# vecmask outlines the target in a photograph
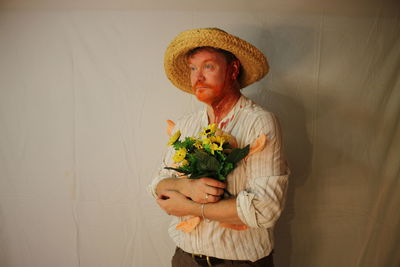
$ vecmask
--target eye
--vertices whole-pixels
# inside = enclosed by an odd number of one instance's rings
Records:
[[[211,64],[207,64],[204,66],[205,69],[209,69],[210,70],[214,68],[215,67]]]
[[[191,72],[192,70],[192,72],[196,70],[196,67],[192,66],[189,66],[190,70]]]

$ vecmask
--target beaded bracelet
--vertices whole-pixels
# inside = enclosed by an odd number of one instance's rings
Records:
[[[205,203],[204,202],[201,206],[201,216],[206,223],[207,221],[207,223],[211,221],[212,220],[210,220],[205,217],[204,212]]]

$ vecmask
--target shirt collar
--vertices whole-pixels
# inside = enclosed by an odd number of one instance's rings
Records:
[[[218,128],[222,129],[223,131],[230,132],[230,125],[232,125],[232,122],[236,120],[236,116],[239,111],[243,108],[249,105],[251,105],[252,101],[243,95],[242,94],[237,102],[227,115],[221,121],[218,125]],[[207,127],[209,122],[208,123],[207,106],[205,106],[203,110],[202,123],[202,127]]]

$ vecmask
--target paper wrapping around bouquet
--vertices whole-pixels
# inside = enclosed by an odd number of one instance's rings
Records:
[[[196,216],[188,219],[177,224],[176,229],[184,231],[186,233],[188,233],[195,229],[200,222],[201,222],[201,218]],[[249,227],[243,224],[232,224],[220,222],[222,223],[218,224],[222,227],[231,229],[239,231],[245,230],[249,229],[247,228]]]
[[[201,220],[201,218],[196,216],[197,217],[193,217],[179,223],[176,227],[177,230],[181,230],[187,233],[191,232],[200,222]]]

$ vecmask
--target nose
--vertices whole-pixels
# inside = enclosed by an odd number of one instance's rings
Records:
[[[192,83],[193,87],[196,83],[200,82],[204,82],[205,80],[205,78],[203,74],[202,70],[198,70],[196,71],[191,73],[192,77]]]
[[[197,72],[197,78],[199,81],[203,81],[205,78],[203,74],[203,70],[201,67]]]

